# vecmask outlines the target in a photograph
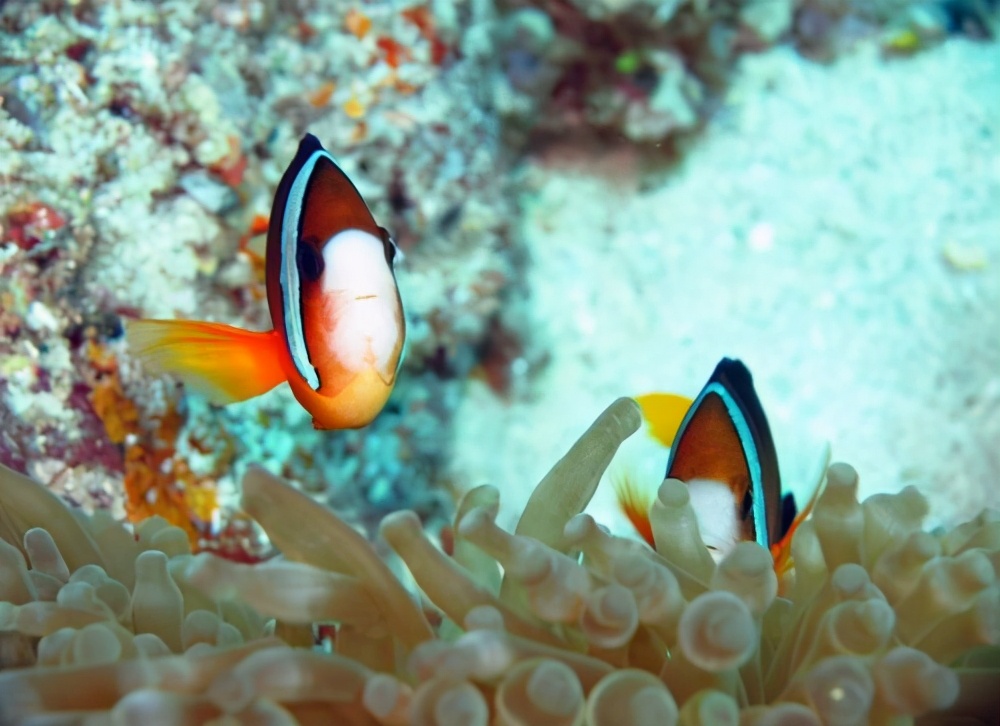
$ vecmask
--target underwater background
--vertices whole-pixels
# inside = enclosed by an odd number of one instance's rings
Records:
[[[695,394],[721,356],[739,357],[750,367],[776,439],[786,489],[808,494],[826,447],[860,471],[862,496],[916,485],[930,500],[929,524],[955,524],[1000,503],[1000,64],[996,3],[820,0],[637,0],[364,2],[95,2],[76,0],[0,4],[0,462],[46,483],[69,502],[136,520],[159,512],[207,547],[254,549],[234,502],[246,464],[259,462],[362,526],[404,507],[431,521],[449,515],[456,494],[483,482],[501,488],[508,524],[549,466],[612,399],[654,391]],[[317,432],[284,385],[257,399],[220,408],[139,365],[123,340],[122,326],[139,317],[198,318],[266,330],[269,322],[252,229],[268,212],[275,185],[305,131],[314,132],[337,159],[405,255],[396,268],[408,321],[407,357],[391,402],[371,426],[357,431]],[[658,484],[666,455],[639,432],[618,456]],[[608,486],[591,505],[612,528],[623,527]]]
[[[974,0],[0,0],[0,724],[353,724],[369,726],[762,726],[994,724],[1000,722],[1000,124],[1000,2]],[[297,312],[264,268],[319,279],[327,257],[299,257],[310,241],[295,227],[295,265],[263,248],[273,199],[292,198],[314,138],[331,153],[389,234],[364,248],[390,292],[393,267],[407,321],[405,355],[386,406],[366,428],[322,431],[285,384],[243,402],[217,405],[155,367],[135,334],[144,319],[201,320],[267,332],[273,312]],[[699,465],[735,462],[760,488],[724,490],[723,507],[699,507],[697,477],[664,478],[668,449],[648,392],[696,396],[710,377],[725,390],[727,445],[694,433],[674,447]],[[805,510],[792,525],[775,486],[761,407],[771,425],[782,483]],[[727,510],[741,515],[726,547],[717,546]],[[255,362],[233,356],[233,384]]]

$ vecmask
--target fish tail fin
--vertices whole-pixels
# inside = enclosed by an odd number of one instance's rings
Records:
[[[161,372],[177,375],[192,389],[198,391],[213,403],[224,404],[245,400],[265,393],[287,379],[281,364],[281,340],[275,331],[254,332],[219,323],[184,320],[138,320],[126,324],[126,337],[133,353],[146,364]]]
[[[619,470],[613,475],[612,482],[619,508],[645,542],[655,549],[655,541],[650,521],[649,514],[655,495],[649,492],[644,492],[632,474],[626,470]]]

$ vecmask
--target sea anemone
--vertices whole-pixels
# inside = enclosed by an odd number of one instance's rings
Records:
[[[458,505],[452,534],[443,549],[425,533],[417,515],[404,511],[385,517],[380,533],[405,566],[399,575],[363,536],[327,509],[258,467],[245,474],[242,506],[263,528],[283,556],[257,565],[238,564],[205,553],[192,556],[185,533],[156,518],[138,524],[135,535],[107,515],[72,512],[45,488],[7,469],[0,474],[0,723],[160,724],[245,723],[477,725],[813,724],[996,723],[1000,717],[996,687],[1000,677],[1000,516],[990,511],[949,531],[923,531],[926,502],[914,488],[857,501],[857,474],[846,464],[833,464],[812,517],[797,530],[793,543],[794,572],[780,584],[769,551],[744,542],[717,564],[705,548],[683,483],[666,479],[650,512],[657,548],[609,534],[583,511],[620,442],[638,428],[641,414],[631,399],[619,399],[608,408],[537,486],[513,534],[496,525],[499,491],[487,485],[468,491]],[[317,630],[335,633],[315,646]]]

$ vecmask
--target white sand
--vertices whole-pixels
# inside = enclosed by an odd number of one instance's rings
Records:
[[[915,484],[931,499],[931,524],[968,519],[986,504],[1000,508],[1000,46],[955,41],[911,59],[883,63],[869,47],[829,68],[811,64],[784,49],[746,60],[725,108],[693,144],[682,165],[639,192],[628,151],[586,156],[580,149],[557,152],[533,163],[538,192],[529,196],[524,232],[532,254],[530,282],[535,330],[552,352],[552,362],[537,382],[534,400],[504,404],[481,384],[472,384],[458,419],[454,474],[464,484],[494,483],[503,492],[505,524],[522,506],[536,481],[614,397],[664,389],[695,395],[722,355],[738,356],[750,367],[777,441],[786,487],[801,491],[825,441],[831,442],[834,459],[851,462],[862,474],[862,496]],[[959,271],[942,254],[947,245],[987,256],[984,269]],[[644,463],[655,485],[667,458],[663,451]],[[601,519],[611,518],[606,486],[594,505]]]

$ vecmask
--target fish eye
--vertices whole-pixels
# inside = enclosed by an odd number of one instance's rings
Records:
[[[385,257],[388,264],[392,266],[394,260],[399,250],[390,233],[384,227],[379,227],[380,232],[384,248]]]
[[[317,238],[313,236],[301,241],[296,250],[296,264],[303,279],[313,282],[319,279],[323,272],[324,266],[324,259],[320,250],[321,246]]]

